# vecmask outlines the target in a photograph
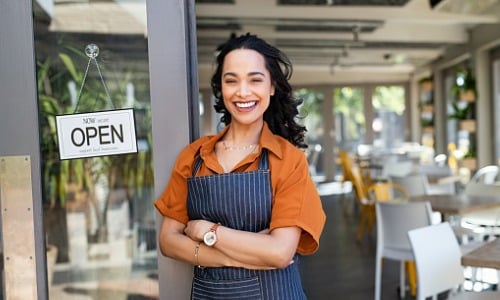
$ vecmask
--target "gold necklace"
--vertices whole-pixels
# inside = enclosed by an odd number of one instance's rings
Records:
[[[227,151],[242,150],[247,150],[252,149],[252,152],[257,145],[258,144],[252,144],[241,146],[231,145],[227,145],[226,141],[222,141],[223,149]]]

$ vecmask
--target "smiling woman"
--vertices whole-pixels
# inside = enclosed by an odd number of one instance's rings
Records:
[[[226,126],[219,134],[202,137],[189,145],[179,155],[166,189],[155,203],[156,207],[163,216],[159,240],[161,252],[165,255],[194,265],[194,275],[190,299],[235,299],[242,295],[248,296],[252,299],[306,299],[299,273],[299,258],[314,253],[318,248],[325,220],[325,216],[320,199],[310,175],[305,155],[301,148],[305,148],[304,137],[306,129],[295,121],[300,101],[293,98],[288,80],[291,74],[291,66],[286,56],[277,49],[256,36],[248,34],[230,39],[222,48],[217,58],[218,64],[211,81],[216,101],[215,110],[223,114],[221,120]]]

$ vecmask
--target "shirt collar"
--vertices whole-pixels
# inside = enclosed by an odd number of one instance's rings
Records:
[[[264,121],[263,127],[261,133],[259,144],[261,149],[266,148],[279,158],[282,159],[283,153],[281,146],[276,137],[269,128],[268,124]],[[229,128],[230,128],[231,124],[229,124],[217,134],[213,136],[205,143],[201,145],[200,149],[200,153],[202,157],[214,151],[216,143],[222,138]]]
[[[279,158],[282,159],[283,153],[281,146],[276,137],[269,128],[267,123],[265,121],[264,124],[261,134],[260,140],[260,144],[261,148],[265,148],[272,152],[274,154]]]

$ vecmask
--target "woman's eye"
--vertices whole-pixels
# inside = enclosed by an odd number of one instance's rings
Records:
[[[236,80],[225,80],[226,85],[227,84],[231,84],[236,83]]]

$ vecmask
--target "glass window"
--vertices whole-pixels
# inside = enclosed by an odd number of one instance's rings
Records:
[[[491,81],[493,84],[494,93],[493,96],[493,108],[494,110],[493,115],[496,116],[500,115],[500,59],[497,58],[493,63],[493,77]],[[498,130],[500,127],[500,118],[495,117],[497,118],[493,118],[494,126],[493,125],[494,141],[494,150],[495,160],[498,165],[500,165],[500,131]]]
[[[334,88],[334,106],[333,106],[335,118],[336,142],[339,148],[355,153],[358,145],[364,143],[366,131],[366,123],[364,109],[364,88],[344,86],[346,87]]]
[[[403,145],[404,139],[404,129],[405,127],[403,114],[405,110],[405,90],[403,86],[376,86],[372,96],[372,105],[374,109],[375,116],[372,122],[372,127],[374,134],[374,140],[373,144],[374,148],[390,151]]]
[[[34,10],[34,17],[38,88],[44,217],[47,243],[58,250],[52,266],[49,260],[50,299],[68,299],[83,295],[96,299],[127,299],[128,295],[158,297],[155,226],[153,200],[153,169],[151,147],[151,121],[145,0],[139,1],[62,1],[56,0],[52,11],[47,13],[39,9]],[[59,159],[55,122],[55,115],[100,111],[133,107],[134,112],[138,149],[138,153],[63,160]],[[95,61],[86,56],[85,50],[88,44],[97,44],[99,51]]]

